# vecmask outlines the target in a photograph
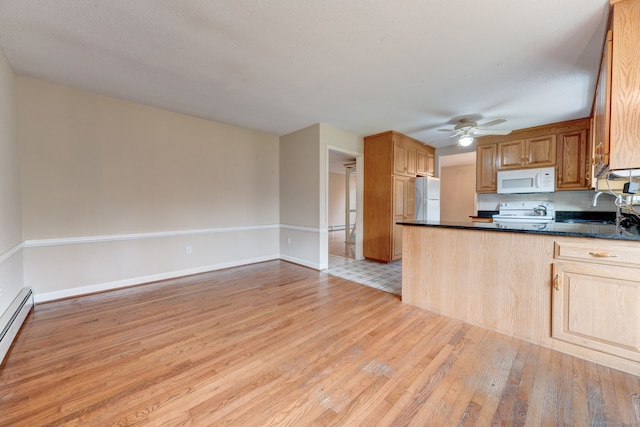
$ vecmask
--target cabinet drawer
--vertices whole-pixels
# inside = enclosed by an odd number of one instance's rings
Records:
[[[640,243],[617,242],[609,240],[599,240],[589,239],[583,242],[581,241],[555,241],[554,258],[563,260],[584,261],[594,263],[634,267],[640,267]]]

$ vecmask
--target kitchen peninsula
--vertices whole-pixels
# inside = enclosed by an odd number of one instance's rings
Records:
[[[409,221],[403,223],[402,298],[403,302],[621,370],[640,376],[640,234],[621,230],[614,225],[593,225],[552,223],[538,229],[505,228],[494,223],[436,223]]]

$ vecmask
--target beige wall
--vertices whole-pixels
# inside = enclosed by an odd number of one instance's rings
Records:
[[[280,144],[280,254],[283,259],[314,268],[320,269],[319,257],[320,191],[319,124],[317,124],[280,137]]]
[[[225,125],[27,78],[19,77],[18,82],[22,168],[24,238],[29,239],[238,226],[278,223],[278,140],[275,136]]]
[[[279,189],[279,141],[277,136],[217,123],[20,76],[17,80],[23,224],[25,244],[25,282],[47,298],[60,296],[71,288],[79,288],[79,292],[102,286],[109,287],[278,257]],[[191,246],[192,252],[188,255],[186,246]]]
[[[319,224],[319,198],[318,193],[320,185],[319,141],[319,125],[317,124],[280,137],[280,223],[288,225],[317,228]]]
[[[22,243],[21,226],[18,142],[16,106],[16,88],[15,75],[3,52],[0,49],[0,316],[4,312],[23,287],[22,264]]]
[[[441,220],[448,221],[469,221],[469,217],[476,214],[475,172],[475,164],[467,164],[440,168],[441,188],[441,211],[440,209]]]

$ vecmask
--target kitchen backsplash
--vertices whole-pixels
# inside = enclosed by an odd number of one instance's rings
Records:
[[[608,194],[601,194],[598,199],[596,208],[592,208],[591,205],[595,192],[591,190],[581,191],[566,191],[551,193],[521,194],[477,194],[477,211],[495,211],[499,210],[498,205],[500,202],[509,201],[532,200],[539,201],[550,201],[555,202],[555,211],[615,211],[616,207],[614,203],[615,198]]]

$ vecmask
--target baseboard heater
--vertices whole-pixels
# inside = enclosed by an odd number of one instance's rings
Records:
[[[13,341],[17,335],[26,317],[33,306],[33,294],[31,288],[23,288],[14,300],[0,318],[0,326],[2,329],[0,335],[0,365],[1,365]]]

